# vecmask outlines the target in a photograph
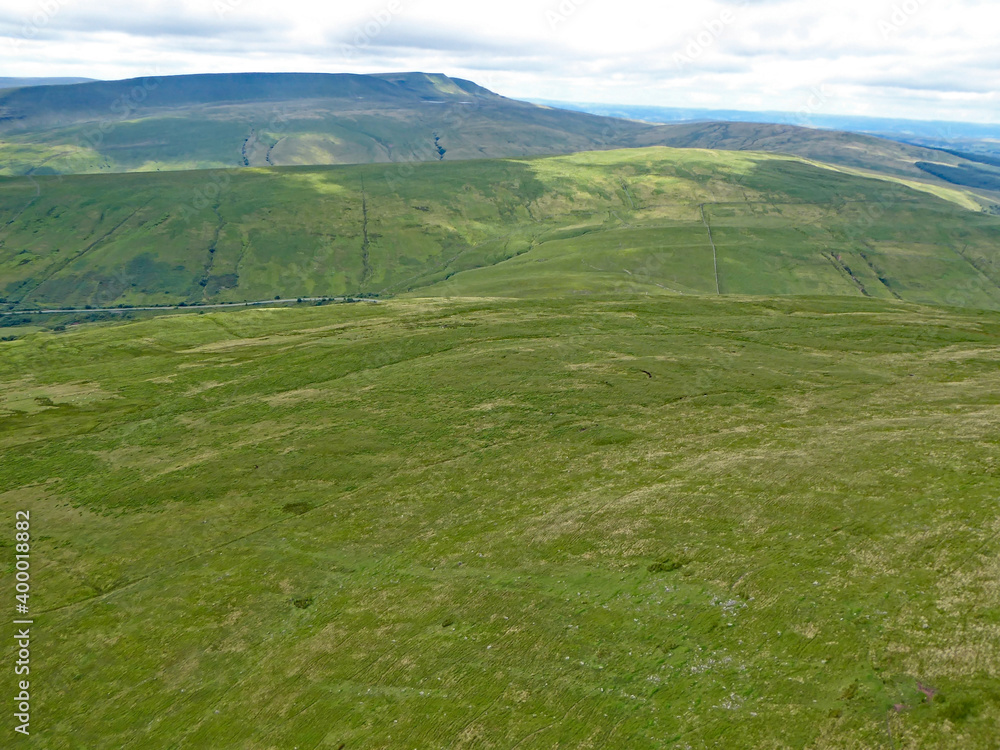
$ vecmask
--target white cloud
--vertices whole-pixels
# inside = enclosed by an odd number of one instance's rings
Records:
[[[801,111],[823,90],[822,112],[1000,122],[1000,101],[996,89],[997,54],[993,36],[1000,8],[988,0],[845,0],[822,4],[800,0],[677,2],[610,0],[515,0],[472,4],[464,0],[380,0],[345,3],[257,0],[103,0],[0,0],[0,49],[6,47],[1,75],[117,78],[151,74],[251,71],[383,72],[408,69],[441,72],[473,79],[508,96],[614,103]]]

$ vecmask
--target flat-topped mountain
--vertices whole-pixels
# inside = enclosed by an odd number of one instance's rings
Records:
[[[225,167],[421,161],[542,155],[604,148],[649,129],[647,125],[538,106],[502,97],[470,81],[423,73],[374,75],[250,74],[180,76],[20,89],[0,93],[0,173],[39,174]]]

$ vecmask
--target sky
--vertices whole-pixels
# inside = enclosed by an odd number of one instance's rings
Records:
[[[105,79],[210,72],[389,72],[417,70],[467,78],[509,97],[579,102],[715,109],[776,110],[805,114],[837,114],[1000,123],[1000,48],[995,39],[1000,7],[996,0],[700,0],[645,2],[622,0],[505,0],[498,2],[459,0],[397,0],[313,2],[298,0],[0,0],[0,77],[76,76]]]

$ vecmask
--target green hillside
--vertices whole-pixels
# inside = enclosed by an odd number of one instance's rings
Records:
[[[220,302],[334,295],[392,295],[421,290],[423,294],[470,296],[601,293],[700,294],[823,294],[867,297],[1000,309],[1000,219],[967,208],[976,205],[960,192],[932,189],[947,199],[892,181],[863,178],[785,156],[653,148],[526,160],[60,177],[0,180],[0,212],[8,218],[0,228],[0,297],[8,309]]]
[[[862,169],[870,169],[900,176],[918,178],[922,171],[914,165],[918,161],[938,161],[951,165],[968,161],[960,155],[863,134],[806,128],[792,125],[728,122],[724,123],[696,123],[660,126],[648,131],[637,140],[642,145],[664,145],[677,148],[699,148],[743,151],[747,150],[791,154],[814,160]]]
[[[0,342],[0,503],[5,518],[30,508],[32,537],[32,748],[339,748],[355,750],[590,747],[667,748],[995,748],[1000,731],[1000,644],[997,438],[1000,421],[1000,318],[997,313],[948,311],[879,300],[602,297],[583,299],[425,301],[181,316]],[[13,533],[3,536],[5,580],[13,581]]]
[[[953,184],[972,189],[980,196],[982,205],[1000,215],[1000,190],[995,171],[982,164],[979,156],[920,146],[863,134],[782,125],[734,122],[730,123],[698,123],[660,126],[631,138],[629,145],[661,145],[678,148],[692,148],[760,151],[793,155],[870,173],[893,175],[937,185]]]

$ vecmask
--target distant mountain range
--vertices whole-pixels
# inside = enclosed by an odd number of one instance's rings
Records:
[[[924,139],[940,141],[979,139],[1000,139],[1000,124],[884,118],[863,116],[830,115],[808,112],[723,110],[566,102],[547,100],[530,100],[535,103],[610,117],[633,119],[656,123],[721,122],[737,122],[787,124],[811,128],[828,129],[880,135],[903,139]]]

